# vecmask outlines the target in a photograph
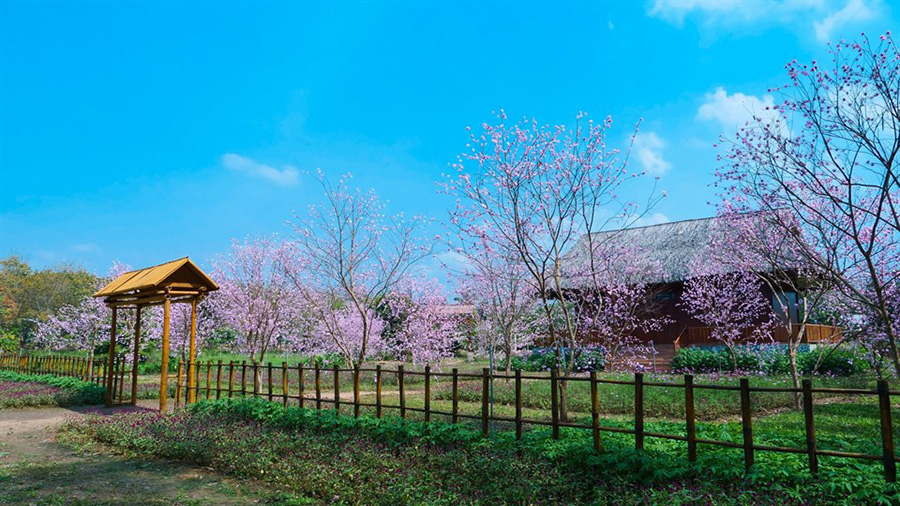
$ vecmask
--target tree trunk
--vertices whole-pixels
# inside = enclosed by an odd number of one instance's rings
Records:
[[[733,372],[737,372],[738,370],[738,365],[736,357],[736,352],[735,347],[736,346],[732,345],[727,346],[732,360],[733,368]]]
[[[567,382],[564,375],[558,382],[559,398],[559,420],[563,422],[568,422],[567,395],[566,396],[567,389]]]
[[[797,363],[797,355],[798,351],[797,348],[800,340],[799,339],[795,342],[789,342],[789,357],[792,380],[792,387],[796,389],[800,389],[800,381]],[[799,410],[802,406],[801,401],[801,394],[798,392],[794,392],[794,407]]]

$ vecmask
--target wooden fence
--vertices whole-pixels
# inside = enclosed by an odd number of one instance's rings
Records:
[[[193,376],[188,379],[188,367],[178,362],[175,407],[202,399],[242,396],[262,397],[274,402],[319,410],[326,406],[340,413],[343,405],[352,410],[354,417],[359,417],[361,408],[374,408],[376,418],[381,418],[386,410],[396,410],[401,418],[407,418],[410,411],[421,413],[427,423],[436,415],[443,415],[455,424],[464,419],[479,421],[484,434],[489,436],[492,421],[514,424],[516,437],[521,439],[524,425],[550,426],[553,439],[559,438],[560,427],[592,430],[594,449],[600,450],[600,433],[611,432],[634,435],[636,449],[643,450],[645,438],[657,438],[681,441],[686,444],[689,462],[696,462],[699,444],[742,449],[747,470],[753,465],[756,452],[777,452],[807,455],[810,472],[817,473],[819,456],[830,456],[883,462],[885,480],[896,482],[896,462],[890,400],[900,392],[889,390],[887,381],[879,381],[875,390],[843,388],[813,388],[810,379],[803,380],[801,388],[752,387],[748,379],[741,378],[738,386],[695,384],[693,375],[683,375],[683,382],[671,383],[645,381],[643,373],[635,373],[632,381],[599,378],[595,371],[586,376],[561,377],[555,369],[549,376],[525,375],[518,370],[512,375],[495,373],[485,367],[480,373],[464,372],[454,369],[450,372],[433,372],[427,365],[423,371],[406,370],[402,364],[391,370],[381,367],[352,369],[297,365],[254,364],[218,361],[193,363]],[[846,395],[877,396],[879,404],[882,454],[877,455],[817,449],[813,397],[817,393]],[[802,394],[806,442],[803,448],[754,444],[751,393],[758,392]],[[694,393],[698,388],[739,392],[742,442],[735,442],[701,438],[697,436]],[[647,431],[644,427],[644,394],[647,386],[684,390],[686,436]],[[600,425],[598,388],[600,384],[626,385],[634,389],[634,422],[633,429]],[[589,382],[591,398],[591,425],[560,419],[559,386],[560,382]],[[523,418],[522,380],[549,382],[551,420]],[[493,415],[490,396],[494,379],[514,381],[515,413],[513,417]],[[474,381],[481,384],[481,412],[477,416],[459,410],[459,383]],[[432,406],[433,385],[438,382],[451,383],[451,411],[435,410]],[[422,385],[416,395],[424,395],[424,407],[407,406],[407,381],[414,379]],[[374,402],[362,401],[360,378],[364,374],[374,375]],[[388,378],[397,389],[398,404],[383,403],[383,386]],[[350,385],[342,390],[341,373],[349,378]],[[342,400],[341,392],[352,393],[352,401]]]
[[[326,369],[316,366],[266,364],[196,362],[189,368],[179,360],[177,367],[175,395],[175,408],[202,399],[255,396],[282,403],[286,407],[292,402],[301,407],[320,410],[327,406],[339,413],[345,405],[358,417],[362,408],[374,409],[376,418],[381,418],[386,410],[396,410],[401,418],[407,418],[410,412],[421,413],[427,423],[435,416],[445,416],[454,424],[467,419],[479,422],[483,433],[489,436],[492,422],[514,423],[516,438],[521,438],[525,425],[550,426],[553,439],[559,438],[560,427],[592,430],[594,449],[600,450],[600,433],[610,432],[634,435],[635,449],[642,450],[646,437],[681,441],[686,444],[689,462],[696,462],[699,444],[742,449],[746,469],[753,465],[756,452],[780,452],[806,455],[811,473],[818,473],[818,457],[825,456],[881,461],[886,481],[895,482],[897,472],[890,401],[900,392],[890,390],[887,381],[879,381],[875,390],[843,388],[813,388],[809,379],[803,380],[801,388],[752,387],[748,379],[741,378],[738,386],[696,384],[692,375],[683,375],[683,381],[670,383],[645,381],[643,373],[635,373],[632,380],[602,379],[594,371],[586,376],[561,377],[555,369],[548,376],[524,375],[519,369],[512,375],[494,373],[485,367],[480,373],[464,372],[454,369],[450,372],[433,372],[427,365],[423,371],[406,370],[402,364],[393,369],[381,367],[351,369],[334,367]],[[878,397],[882,455],[817,449],[813,396],[818,393]],[[755,444],[750,394],[761,392],[802,394],[806,443],[803,448]],[[131,372],[121,356],[114,361],[113,375],[107,377],[102,360],[89,361],[80,357],[3,355],[0,359],[0,368],[22,373],[72,376],[101,385],[112,379],[113,398],[122,401],[125,375]],[[742,442],[735,442],[697,437],[694,392],[700,389],[732,391],[739,392]],[[644,393],[648,386],[683,390],[686,436],[647,431],[644,427]],[[633,388],[634,428],[615,427],[600,425],[599,384],[623,385]],[[591,398],[591,424],[562,420],[560,416],[559,386],[561,382],[589,382]],[[550,421],[523,418],[522,380],[550,382]],[[515,395],[514,416],[497,416],[491,408],[491,392],[494,379],[513,381]],[[459,391],[461,382],[480,383],[481,410],[477,415],[461,412]],[[433,387],[436,383],[451,384],[451,410],[444,411],[432,409]],[[373,375],[375,402],[363,402],[359,378],[365,374]],[[408,380],[421,384],[424,407],[408,406]],[[383,402],[383,387],[388,382],[397,387],[398,404]],[[352,401],[342,400],[341,373],[350,378]]]
[[[126,363],[126,358],[124,354],[117,356],[113,363],[113,373],[111,377],[107,375],[109,371],[106,358],[101,359],[97,358],[90,360],[84,357],[56,355],[37,356],[4,354],[0,359],[0,369],[25,374],[48,374],[78,378],[109,389],[111,379],[111,404],[122,404],[130,401],[132,397],[126,397],[125,388],[125,377],[131,373],[131,368]]]

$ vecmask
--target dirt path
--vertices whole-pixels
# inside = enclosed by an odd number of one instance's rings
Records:
[[[148,409],[156,401],[147,401],[144,407],[128,408],[57,408],[0,410],[0,504],[73,504],[96,505],[109,504],[222,505],[278,502],[273,492],[262,491],[259,486],[223,477],[209,470],[187,465],[153,460],[131,460],[108,454],[83,454],[56,442],[56,429],[65,419],[90,413],[111,414],[127,410]]]

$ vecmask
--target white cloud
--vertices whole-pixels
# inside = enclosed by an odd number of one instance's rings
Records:
[[[268,165],[263,164],[246,157],[232,153],[228,153],[222,156],[222,163],[226,168],[269,180],[277,184],[284,186],[290,186],[296,184],[299,180],[299,172],[295,167],[287,166],[280,170]]]
[[[788,128],[783,116],[774,108],[775,104],[772,96],[767,94],[760,98],[753,95],[748,95],[738,92],[729,95],[725,88],[719,87],[714,92],[705,94],[705,101],[698,109],[697,118],[702,120],[719,122],[725,130],[736,130],[749,122],[753,124],[755,116],[764,122],[775,122],[783,129],[782,134],[788,134]]]
[[[661,19],[675,26],[682,27],[686,18],[695,19],[699,25],[709,28],[723,27],[728,28],[740,27],[757,28],[763,25],[772,25],[779,24],[791,27],[804,26],[811,28],[820,41],[828,40],[837,29],[872,19],[882,10],[882,0],[847,0],[843,3],[837,1],[819,0],[764,0],[748,1],[726,0],[655,0],[648,5],[647,15]]]
[[[78,253],[101,253],[102,251],[100,247],[95,244],[91,243],[84,243],[80,244],[75,244],[70,247],[71,251]]]
[[[817,21],[813,23],[814,28],[817,39],[824,42],[830,40],[835,31],[845,26],[860,22],[869,20],[874,18],[877,11],[863,0],[849,0],[843,8],[827,16],[821,21]]]
[[[667,223],[671,221],[668,216],[660,212],[656,212],[638,218],[634,220],[633,224],[630,225],[630,227],[635,227],[655,225],[665,223]]]
[[[654,132],[648,131],[646,132],[641,132],[636,136],[634,144],[632,148],[632,153],[647,173],[655,175],[661,175],[667,171],[671,167],[671,163],[664,159],[662,152],[667,143]]]

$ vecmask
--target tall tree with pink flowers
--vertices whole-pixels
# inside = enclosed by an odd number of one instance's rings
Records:
[[[303,316],[303,304],[285,273],[290,262],[291,248],[277,237],[260,237],[243,241],[233,241],[230,252],[215,259],[213,275],[221,288],[206,302],[213,306],[218,321],[236,332],[238,348],[248,355],[253,364],[262,363],[268,350],[280,340],[296,339]],[[253,387],[258,390],[260,378],[256,376]]]
[[[891,296],[900,280],[900,181],[896,165],[900,150],[900,52],[888,32],[874,41],[862,34],[857,42],[841,42],[830,46],[830,62],[805,64],[793,61],[786,65],[789,80],[785,86],[769,90],[780,97],[770,111],[757,111],[752,120],[724,141],[718,178],[728,207],[741,210],[789,211],[775,216],[789,216],[776,224],[796,239],[794,245],[817,272],[824,274],[846,296],[875,314],[878,328],[883,328],[895,371],[900,376],[897,323],[899,316],[892,308]]]
[[[432,252],[429,242],[425,240],[424,231],[427,221],[423,216],[386,215],[385,206],[373,191],[365,191],[350,186],[351,175],[345,174],[333,183],[320,170],[318,180],[324,191],[324,201],[319,205],[310,206],[306,214],[296,216],[292,226],[295,233],[292,242],[292,263],[289,272],[294,289],[302,298],[309,315],[318,322],[323,348],[337,349],[351,367],[360,366],[374,350],[372,345],[379,339],[383,324],[374,309],[412,273],[415,265]],[[356,327],[357,332],[347,332],[345,327],[350,324]]]
[[[577,305],[580,296],[572,290],[565,272],[568,252],[585,233],[630,225],[658,199],[655,193],[638,190],[638,195],[651,194],[643,204],[625,197],[634,191],[627,183],[637,180],[643,173],[627,171],[628,150],[623,152],[607,145],[612,125],[611,117],[597,123],[580,113],[573,128],[562,125],[541,125],[535,120],[510,123],[502,110],[495,124],[484,123],[479,131],[470,131],[468,149],[454,165],[456,172],[444,185],[443,191],[456,198],[457,204],[450,217],[450,224],[459,235],[472,241],[484,237],[496,251],[510,251],[526,270],[548,323],[548,333],[565,378],[571,374],[576,355],[585,343],[588,335],[580,321]],[[566,391],[567,381],[560,381],[560,414],[565,419],[567,410]],[[586,266],[589,270],[593,263],[594,244],[588,244]],[[596,241],[606,240],[597,235]]]

